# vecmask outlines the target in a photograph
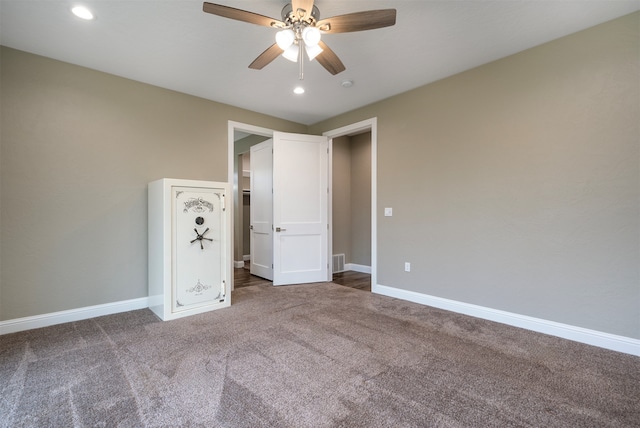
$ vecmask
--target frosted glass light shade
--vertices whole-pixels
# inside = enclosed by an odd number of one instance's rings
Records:
[[[282,56],[287,59],[293,62],[297,62],[298,61],[299,49],[298,45],[294,44],[293,44],[287,48],[283,53]]]
[[[308,56],[310,61],[311,61],[318,55],[323,52],[323,50],[320,46],[316,45],[314,46],[305,46],[306,50]]]
[[[305,27],[302,32],[302,38],[305,44],[310,47],[317,46],[321,38],[321,34],[319,30],[315,27]]]
[[[281,49],[286,50],[291,46],[292,46],[295,40],[295,33],[290,29],[286,29],[276,33],[276,43]]]

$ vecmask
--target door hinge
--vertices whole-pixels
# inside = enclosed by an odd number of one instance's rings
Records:
[[[225,211],[226,210],[225,201],[225,194],[222,194],[221,197],[221,201],[222,211]]]

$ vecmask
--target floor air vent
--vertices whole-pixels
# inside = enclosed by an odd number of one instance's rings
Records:
[[[337,254],[333,255],[333,268],[332,272],[334,273],[343,272],[345,269],[345,254]]]

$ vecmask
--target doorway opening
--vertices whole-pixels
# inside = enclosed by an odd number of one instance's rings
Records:
[[[230,121],[228,125],[228,182],[232,183],[233,201],[233,211],[232,222],[233,238],[232,242],[233,268],[242,269],[251,257],[248,242],[248,217],[251,200],[250,177],[248,176],[250,157],[246,155],[252,146],[260,143],[272,137],[274,130]],[[234,282],[232,278],[232,291],[234,287]]]
[[[332,222],[333,282],[343,285],[371,292],[371,152],[371,132],[367,130],[358,134],[341,136],[332,139]]]
[[[365,274],[369,270],[371,292],[377,292],[377,231],[376,199],[377,185],[376,181],[377,155],[377,118],[372,118],[323,133],[324,136],[329,137],[329,200],[328,221],[329,225],[328,254],[330,264],[333,259],[333,206],[332,195],[334,186],[332,174],[333,146],[333,139],[343,137],[354,139],[368,138],[370,142],[369,148],[370,170],[370,206],[369,263],[368,267],[366,258],[351,259],[345,266]],[[242,153],[248,152],[251,146],[273,137],[274,130],[236,122],[228,121],[228,181],[233,184],[234,215],[232,220],[234,235],[232,252],[234,261],[234,267],[244,267],[245,259],[251,256],[244,244],[245,224],[244,217],[245,199],[249,205],[251,190],[242,185],[243,180]],[[364,251],[360,242],[358,246],[360,254]],[[243,187],[249,191],[243,193]],[[232,279],[232,290],[234,284]]]
[[[331,251],[334,269],[333,281],[340,284],[368,291],[375,291],[376,277],[376,169],[377,137],[377,120],[374,118],[323,133],[330,138],[330,155],[331,220]]]

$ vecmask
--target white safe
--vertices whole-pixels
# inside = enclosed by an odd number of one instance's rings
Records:
[[[231,233],[230,229],[231,215],[226,203],[226,197],[230,194],[228,183],[174,179],[161,179],[148,184],[148,278],[150,309],[159,317],[165,321],[230,306],[231,260]]]

